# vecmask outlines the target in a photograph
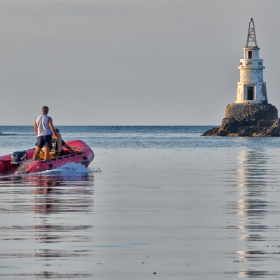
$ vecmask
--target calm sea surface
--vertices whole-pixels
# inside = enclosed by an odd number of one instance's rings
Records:
[[[119,127],[103,126],[97,127],[59,126],[64,140],[82,139],[95,151],[95,159],[87,169],[77,164],[64,166],[55,171],[17,176],[0,176],[0,279],[176,279],[226,279],[249,278],[280,279],[280,138],[250,138],[200,137],[201,133],[211,127],[188,126],[180,127]],[[15,137],[0,135],[0,155],[34,147],[36,139],[32,127],[1,126],[0,133],[16,133]]]

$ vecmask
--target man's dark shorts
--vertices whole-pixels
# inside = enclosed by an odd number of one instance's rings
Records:
[[[52,135],[48,135],[44,136],[38,136],[37,139],[36,146],[40,148],[43,148],[44,146],[49,148],[52,149]]]

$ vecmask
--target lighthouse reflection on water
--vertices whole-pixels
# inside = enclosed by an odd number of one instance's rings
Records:
[[[273,264],[272,260],[279,260],[279,253],[270,250],[275,249],[271,242],[276,241],[273,232],[278,232],[278,227],[270,223],[271,214],[276,211],[273,201],[269,201],[269,192],[273,187],[271,183],[272,174],[277,171],[271,169],[271,165],[267,163],[268,159],[264,151],[259,150],[241,151],[238,157],[238,168],[236,173],[237,177],[238,195],[236,208],[238,217],[237,227],[238,235],[238,241],[242,243],[240,250],[236,251],[237,258],[241,265],[241,270],[237,272],[238,276],[246,278],[259,277],[263,277],[266,275],[274,275],[273,270]]]

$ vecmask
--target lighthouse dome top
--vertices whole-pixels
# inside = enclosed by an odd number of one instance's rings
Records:
[[[256,37],[255,26],[253,18],[251,18],[249,22],[249,24],[247,38],[246,44],[245,48],[258,48],[257,39]]]

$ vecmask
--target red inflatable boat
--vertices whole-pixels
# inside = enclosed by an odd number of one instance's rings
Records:
[[[51,151],[49,160],[32,160],[33,155],[35,149],[31,149],[24,151],[17,151],[12,154],[3,156],[0,157],[0,174],[30,173],[38,172],[55,169],[59,167],[68,163],[79,163],[87,167],[93,161],[94,157],[94,153],[90,147],[84,142],[80,140],[72,140],[65,143],[69,146],[76,152],[72,153],[66,148],[62,146],[62,150],[58,153],[55,151]],[[40,158],[44,158],[43,152],[41,153]]]

